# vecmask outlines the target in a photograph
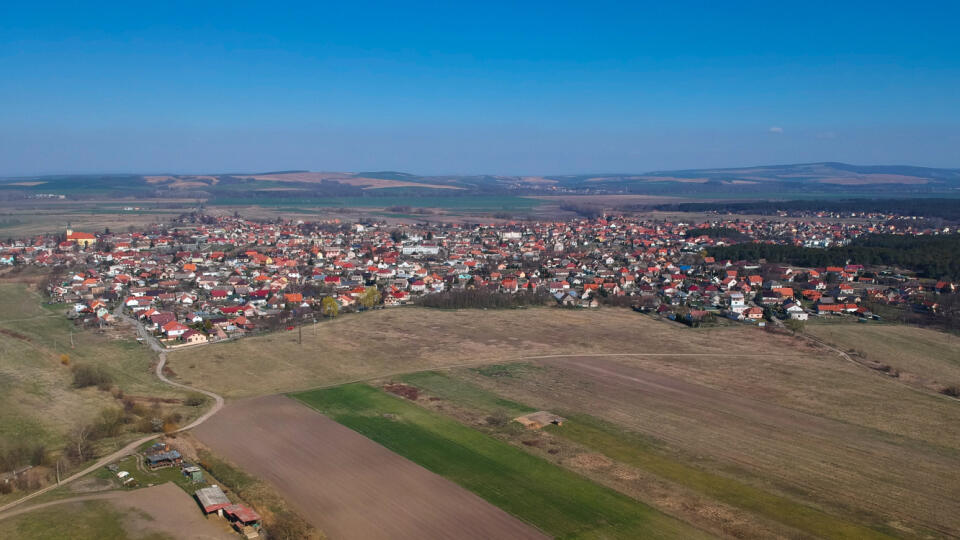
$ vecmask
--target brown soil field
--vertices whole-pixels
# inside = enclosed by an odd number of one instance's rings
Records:
[[[577,357],[548,359],[532,362],[544,368],[523,370],[504,377],[486,377],[473,370],[455,370],[455,374],[512,400],[541,409],[585,413],[665,443],[667,447],[704,467],[724,472],[766,490],[832,509],[837,515],[873,514],[879,522],[923,527],[951,535],[960,534],[960,445],[955,437],[950,445],[942,432],[960,424],[960,407],[953,403],[920,394],[891,381],[876,379],[876,400],[871,406],[876,416],[894,415],[906,394],[919,394],[932,421],[925,421],[923,438],[877,428],[877,422],[865,421],[824,408],[787,407],[763,392],[751,392],[730,384],[707,384],[708,378],[664,368],[663,364],[683,364],[667,357]],[[842,395],[849,378],[824,383],[824,390]]]
[[[215,451],[281,491],[288,502],[313,524],[333,538],[349,539],[406,538],[414,539],[441,538],[545,538],[541,533],[455,484],[403,458],[349,429],[285,396],[270,396],[232,403],[194,431],[194,436]]]

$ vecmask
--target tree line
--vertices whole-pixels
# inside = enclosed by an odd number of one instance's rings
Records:
[[[907,198],[905,199],[859,199],[766,201],[740,202],[708,202],[663,204],[655,206],[654,209],[664,211],[697,212],[713,211],[725,213],[772,215],[778,212],[821,212],[855,213],[866,212],[910,216],[937,217],[955,221],[960,220],[960,198]]]
[[[504,293],[482,289],[464,289],[447,291],[423,296],[417,303],[425,307],[449,309],[506,309],[523,307],[547,305],[556,302],[548,292],[542,290],[530,291],[522,291],[515,293]]]
[[[719,260],[743,260],[756,261],[763,259],[771,263],[783,263],[807,267],[819,267],[855,264],[898,267],[915,271],[919,277],[954,280],[960,279],[960,234],[948,234],[932,236],[917,236],[879,234],[861,236],[847,245],[824,248],[810,248],[787,245],[779,245],[756,243],[744,243],[727,246],[708,248],[707,253]]]

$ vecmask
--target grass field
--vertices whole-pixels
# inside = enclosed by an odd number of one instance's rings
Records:
[[[125,514],[107,502],[95,501],[85,502],[39,510],[14,518],[0,521],[0,537],[24,540],[43,540],[55,538],[67,538],[78,540],[164,540],[173,538],[167,535],[155,533],[133,536],[124,529],[123,522],[126,518]],[[64,519],[64,511],[69,511],[71,519]]]
[[[694,538],[702,535],[697,531],[645,505],[456,422],[410,404],[365,385],[349,385],[332,389],[295,394],[296,398],[397,453],[467,488],[489,501],[552,535],[563,538]]]
[[[169,482],[148,488],[129,491],[114,491],[86,494],[83,499],[51,501],[32,509],[25,508],[19,513],[0,520],[0,538],[22,540],[75,539],[84,540],[169,540],[186,538],[216,540],[229,540],[238,538],[223,519],[204,517],[193,498]]]
[[[711,501],[750,513],[758,518],[783,525],[762,533],[788,535],[800,533],[829,538],[881,538],[886,536],[882,530],[874,530],[857,523],[856,517],[846,519],[824,512],[815,505],[742,480],[752,475],[743,467],[735,478],[716,469],[711,470],[704,459],[693,459],[660,440],[586,414],[561,409],[554,409],[569,420],[562,426],[547,426],[548,435],[543,440],[511,423],[487,422],[485,429],[518,445],[554,450],[543,455],[548,458],[555,456],[559,464],[578,470],[597,466],[597,453],[608,459],[592,472],[598,473],[600,468],[613,470],[613,464],[638,469]],[[426,398],[417,402],[439,410],[470,424],[474,423],[475,416],[488,418],[502,415],[511,418],[536,409],[499,396],[470,381],[472,374],[459,369],[455,374],[421,373],[400,377],[401,381],[428,393]],[[526,364],[487,367],[482,377],[511,378],[516,382],[543,369]],[[726,527],[716,526],[717,532],[757,535],[762,532],[742,526],[735,529],[727,522]],[[557,437],[574,443],[574,447],[554,444]],[[697,521],[694,516],[680,512],[679,516]],[[620,407],[632,405],[626,400],[622,400]],[[557,405],[562,407],[563,399],[558,398]],[[890,532],[889,528],[879,524],[880,528]],[[709,452],[709,448],[701,448],[702,453]],[[712,524],[705,522],[703,526],[710,528]]]
[[[282,332],[215,345],[170,353],[168,363],[180,379],[231,397],[244,397],[338,384],[393,372],[400,373],[468,363],[495,363],[536,355],[599,353],[688,353],[709,354],[715,350],[753,354],[775,353],[794,346],[794,339],[767,335],[757,329],[743,325],[686,332],[676,324],[655,321],[627,310],[603,309],[589,312],[546,308],[494,311],[446,311],[409,307],[346,315],[303,328],[303,345],[297,345],[297,332]]]
[[[937,331],[909,326],[890,324],[865,325],[859,324],[817,324],[807,326],[805,331],[815,337],[858,355],[869,361],[879,362],[899,371],[901,379],[924,385],[954,385],[960,387],[960,336]]]
[[[142,405],[148,414],[167,415],[176,412],[186,419],[199,414],[200,407],[189,407],[175,403],[164,403],[154,408],[151,398],[181,400],[186,394],[159,382],[151,372],[151,366],[155,359],[148,348],[136,342],[129,330],[113,329],[102,332],[77,328],[64,316],[67,306],[44,304],[40,295],[31,288],[21,284],[1,283],[0,288],[0,417],[0,449],[25,442],[44,445],[50,461],[60,454],[71,430],[95,422],[103,410],[123,410],[118,391]],[[71,366],[93,366],[109,374],[112,381],[108,392],[94,387],[74,388]],[[117,436],[104,438],[96,443],[102,453],[136,436],[132,426],[124,426]],[[62,364],[64,354],[68,358],[70,366]]]

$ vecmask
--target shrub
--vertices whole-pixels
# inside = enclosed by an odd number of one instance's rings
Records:
[[[105,387],[108,391],[112,383],[112,376],[107,372],[98,366],[84,365],[78,365],[73,367],[73,385],[78,388],[83,388],[91,386]]]
[[[184,404],[191,407],[197,407],[205,404],[207,400],[205,396],[201,394],[192,394],[185,399]]]

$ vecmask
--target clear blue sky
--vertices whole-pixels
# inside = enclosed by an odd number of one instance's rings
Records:
[[[514,173],[637,172],[662,169],[836,160],[864,164],[894,163],[960,167],[960,9],[957,2],[549,2],[323,3],[106,2],[58,3],[2,2],[0,6],[0,175],[58,172],[206,172],[292,169],[331,170],[403,170],[418,173]]]

